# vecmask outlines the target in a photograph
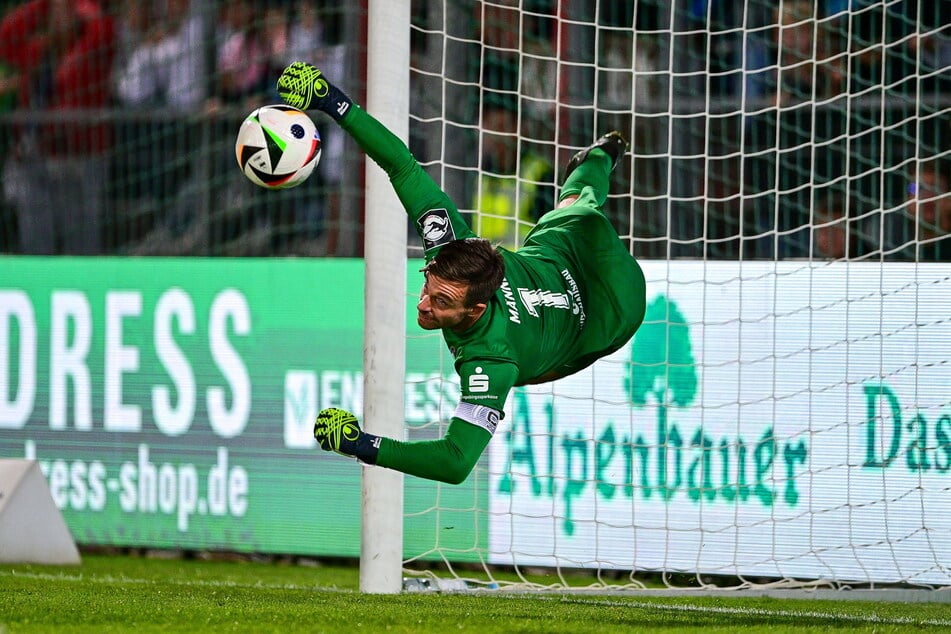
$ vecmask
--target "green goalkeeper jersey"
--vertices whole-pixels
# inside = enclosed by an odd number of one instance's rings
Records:
[[[510,390],[515,386],[559,378],[576,372],[627,343],[640,324],[645,310],[645,280],[639,266],[600,209],[607,196],[611,159],[599,150],[600,160],[584,162],[567,180],[560,196],[578,195],[576,202],[545,214],[516,253],[499,247],[505,262],[505,280],[478,320],[464,332],[442,331],[460,379],[461,397],[447,438],[437,442],[468,445],[460,449],[469,459],[478,457],[496,428]],[[386,173],[422,240],[426,261],[433,259],[442,246],[453,240],[476,237],[449,197],[421,167],[401,140],[355,104],[339,123]],[[436,447],[383,439],[377,464],[436,479],[444,479],[438,471],[450,468],[447,462],[435,459]],[[487,431],[488,437],[473,434],[471,429],[457,427],[457,419]]]

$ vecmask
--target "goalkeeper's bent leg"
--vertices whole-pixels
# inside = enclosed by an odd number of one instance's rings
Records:
[[[603,206],[607,199],[610,186],[610,174],[613,168],[614,162],[609,153],[596,147],[591,149],[586,159],[569,174],[559,194],[559,202],[567,197],[580,195],[584,188],[591,187],[594,192],[599,207]]]

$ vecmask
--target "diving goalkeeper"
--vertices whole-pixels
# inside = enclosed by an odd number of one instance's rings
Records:
[[[497,429],[509,391],[516,386],[551,381],[577,372],[627,343],[642,322],[646,304],[644,275],[601,209],[608,195],[610,174],[626,150],[628,142],[617,132],[610,132],[571,158],[557,208],[543,216],[517,252],[496,247],[475,235],[448,196],[419,165],[404,143],[310,65],[298,61],[285,68],[276,85],[284,102],[303,110],[315,108],[329,114],[386,173],[422,240],[425,258],[424,281],[417,306],[417,322],[424,330],[441,330],[460,378],[461,396],[444,438],[407,442],[363,432],[355,415],[334,407],[320,411],[313,432],[321,448],[419,477],[455,484],[465,481]]]

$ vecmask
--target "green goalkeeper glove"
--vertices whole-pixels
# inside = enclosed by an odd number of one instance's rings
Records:
[[[321,448],[326,451],[332,451],[347,456],[352,456],[368,464],[375,464],[379,447],[379,437],[362,431],[355,415],[345,410],[337,408],[328,408],[320,411],[317,417],[314,427],[314,436]]]
[[[349,110],[352,105],[351,99],[327,80],[319,69],[305,62],[296,61],[292,63],[284,69],[277,82],[277,89],[279,96],[289,105],[304,111],[313,107],[326,113],[336,120],[340,120]]]

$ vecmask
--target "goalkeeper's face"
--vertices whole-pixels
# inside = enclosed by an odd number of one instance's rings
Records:
[[[446,280],[430,273],[426,273],[426,280],[422,288],[417,306],[417,322],[421,328],[428,330],[447,329],[460,332],[472,325],[484,312],[487,305],[483,303],[466,307],[466,298],[469,284]]]

